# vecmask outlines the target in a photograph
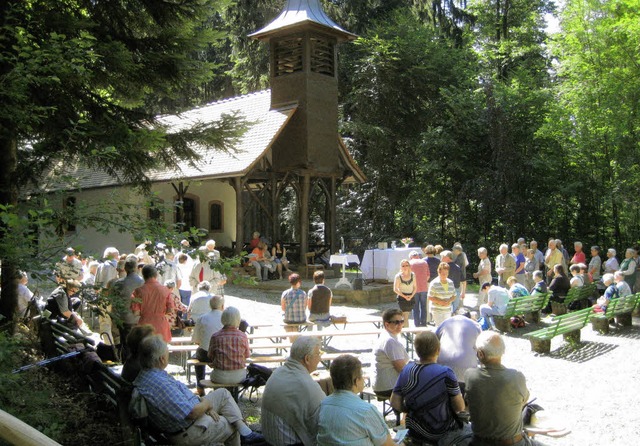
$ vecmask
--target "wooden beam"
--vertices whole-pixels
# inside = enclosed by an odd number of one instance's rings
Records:
[[[300,221],[300,256],[301,262],[303,261],[308,249],[309,239],[309,211],[310,189],[310,176],[307,172],[302,178],[299,213]]]
[[[8,413],[0,409],[0,437],[4,440],[11,444],[29,446],[61,446],[60,444],[45,435],[36,429]]]
[[[332,176],[330,180],[329,191],[328,195],[327,206],[329,209],[329,239],[328,243],[330,247],[330,253],[334,253],[337,252],[337,209],[336,205],[337,201],[336,192],[337,189],[336,184],[336,177]]]
[[[233,186],[235,190],[236,194],[236,233],[235,240],[236,238],[235,253],[237,255],[241,253],[244,242],[244,235],[243,226],[244,216],[242,196],[243,182],[241,177],[233,177]]]
[[[259,206],[260,206],[267,216],[271,221],[273,224],[273,217],[270,213],[268,209],[266,207],[261,201],[259,197],[255,194],[255,192],[245,185],[245,188],[249,193],[253,200],[257,202]]]

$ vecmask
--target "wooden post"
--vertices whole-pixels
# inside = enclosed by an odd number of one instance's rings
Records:
[[[34,428],[8,413],[0,409],[0,437],[12,444],[28,446],[61,446],[61,445]]]
[[[304,173],[302,179],[300,206],[299,210],[300,212],[300,263],[304,262],[304,257],[308,250],[309,242],[309,210],[310,188],[310,173]]]
[[[336,205],[337,201],[336,196],[336,179],[334,175],[330,179],[329,196],[327,201],[327,205],[329,208],[329,239],[330,253],[336,253],[338,248],[337,233],[337,212]]]
[[[235,254],[239,254],[242,250],[243,245],[244,241],[243,226],[243,219],[244,215],[243,204],[242,198],[243,182],[241,177],[233,177],[233,184],[236,194],[236,237]]]
[[[271,173],[271,206],[273,230],[272,238],[272,247],[276,241],[280,240],[279,208],[279,204],[278,183],[275,173]]]

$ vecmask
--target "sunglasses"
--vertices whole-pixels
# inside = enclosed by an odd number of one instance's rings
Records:
[[[390,324],[401,325],[399,324],[404,324],[405,320],[403,319],[399,320],[395,320],[389,321]]]

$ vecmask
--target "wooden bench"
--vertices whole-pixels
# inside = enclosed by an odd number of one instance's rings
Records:
[[[532,351],[540,353],[550,353],[551,339],[558,335],[562,334],[565,340],[573,344],[579,343],[580,339],[580,330],[587,324],[593,313],[593,308],[588,308],[581,310],[554,317],[550,320],[550,325],[545,328],[524,335],[529,338],[531,343]]]
[[[232,384],[218,383],[212,381],[208,379],[204,379],[199,381],[200,387],[216,389],[221,388],[226,388],[231,394],[234,400],[238,402],[240,391],[241,384],[239,383]]]
[[[562,302],[556,302],[552,300],[551,305],[552,313],[558,316],[565,314],[569,311],[571,304],[585,300],[593,296],[596,290],[596,283],[592,283],[581,287],[574,287],[570,289]]]
[[[271,364],[276,363],[281,364],[285,362],[288,356],[280,355],[274,355],[272,356],[253,356],[247,359],[247,363],[266,364]],[[321,355],[320,362],[325,366],[328,370],[331,362],[339,356],[349,352],[342,352],[340,353],[324,353]]]
[[[376,394],[374,390],[370,387],[365,387],[360,394],[360,398],[370,403],[373,398],[377,401],[382,402],[383,407],[382,412],[384,418],[393,413],[396,418],[396,425],[400,425],[401,413],[397,411],[391,406],[390,401],[390,397],[387,397]]]
[[[611,300],[608,305],[605,313],[594,313],[591,317],[590,321],[594,330],[604,334],[609,333],[609,320],[615,318],[617,324],[624,326],[632,326],[632,313],[640,304],[640,293],[638,293]]]
[[[550,297],[550,293],[542,293],[531,296],[523,296],[510,299],[508,302],[505,314],[501,316],[493,316],[494,321],[496,328],[503,332],[508,333],[512,332],[511,317],[518,316],[524,316],[527,322],[538,323],[540,319],[540,312],[548,303]]]

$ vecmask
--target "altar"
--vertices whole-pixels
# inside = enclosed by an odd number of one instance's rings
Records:
[[[414,250],[420,252],[420,247],[410,247],[408,248],[402,248],[379,250],[381,249],[373,249],[365,251],[361,265],[361,271],[365,280],[385,280],[393,283],[395,275],[400,271],[400,264],[401,260],[409,258],[409,253]]]

